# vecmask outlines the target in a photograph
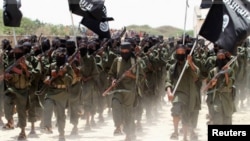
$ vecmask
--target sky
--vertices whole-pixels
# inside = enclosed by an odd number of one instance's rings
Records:
[[[132,25],[148,25],[152,27],[157,27],[165,25],[173,26],[181,29],[185,29],[189,30],[193,29],[193,20],[194,6],[199,6],[201,0],[188,0],[188,4],[189,6],[186,11],[186,0],[105,0],[105,5],[107,9],[107,13],[108,17],[113,17],[115,21],[110,21],[109,24],[110,28],[116,29],[120,29],[125,26]],[[43,22],[48,23],[55,24],[72,25],[72,21],[75,26],[79,26],[78,25],[82,17],[72,14],[72,19],[68,4],[68,0],[21,0],[22,5],[20,9],[25,17],[27,17],[33,20],[37,19]],[[0,8],[2,9],[4,3],[0,3]]]

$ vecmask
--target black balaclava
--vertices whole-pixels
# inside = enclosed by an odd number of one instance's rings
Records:
[[[16,60],[20,58],[24,55],[25,55],[25,52],[22,45],[17,45],[14,50],[14,56]]]
[[[69,39],[69,40],[66,41],[66,43],[67,55],[70,56],[74,53],[76,48],[75,41]]]
[[[96,41],[92,40],[93,41],[89,41],[88,44],[88,54],[91,55],[96,51]]]
[[[227,63],[227,59],[226,58],[222,59],[217,58],[216,61],[216,65],[219,69],[220,71]],[[218,49],[217,55],[220,54],[225,54],[225,51],[221,49],[219,51]]]
[[[2,40],[2,46],[1,44],[2,48],[3,49],[9,51],[12,49],[11,45],[9,40],[5,39]]]
[[[21,45],[23,45],[23,50],[24,48],[25,53],[30,53],[32,45],[31,42],[25,42]]]
[[[181,62],[185,61],[186,57],[186,53],[184,54],[177,54],[176,52],[175,57],[176,59]],[[177,50],[181,48],[185,50],[186,50],[186,46],[181,44],[177,44],[176,46],[176,50]]]
[[[53,39],[52,42],[52,47],[56,49],[59,47],[60,47],[61,42],[59,38],[58,39],[57,37]]]
[[[83,57],[87,55],[88,49],[85,47],[81,48],[80,49],[80,53],[81,57]]]
[[[41,49],[37,46],[33,46],[35,47],[32,47],[31,54],[35,56],[36,56],[42,53]]]
[[[56,56],[56,65],[59,67],[64,65],[66,61],[66,56],[64,55],[59,55],[61,56]]]
[[[217,65],[220,71],[227,63],[227,60],[225,59],[217,59],[216,62],[216,67]]]
[[[51,46],[50,41],[49,39],[45,39],[43,40],[42,40],[41,44],[42,52],[45,52],[50,49]]]
[[[65,48],[60,47],[60,49],[59,47],[56,51],[56,64],[58,67],[63,66],[66,62],[66,52]]]

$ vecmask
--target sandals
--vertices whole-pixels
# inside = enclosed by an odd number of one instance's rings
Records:
[[[53,134],[53,133],[52,129],[48,127],[44,127],[42,130],[43,133],[48,134]]]
[[[74,127],[71,132],[71,135],[78,135],[78,128],[76,127]]]
[[[171,134],[170,139],[174,140],[178,140],[178,133],[175,132]]]
[[[63,135],[59,135],[59,141],[65,141],[65,136]]]
[[[10,123],[6,123],[2,128],[6,130],[9,130],[14,129],[14,125]]]
[[[199,140],[198,139],[198,135],[197,134],[193,132],[193,133],[190,134],[190,140],[195,141]]]
[[[27,139],[26,134],[24,133],[20,133],[17,140],[19,141],[23,141]]]
[[[114,132],[114,136],[116,136],[123,135],[122,130],[120,128],[116,128]]]

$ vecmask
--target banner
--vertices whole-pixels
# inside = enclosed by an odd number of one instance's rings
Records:
[[[71,12],[77,15],[85,17],[87,15],[85,14],[89,14],[95,18],[95,19],[100,21],[101,20],[106,17],[106,9],[104,5],[104,1],[102,0],[69,0],[69,8]]]
[[[75,14],[83,17],[80,23],[88,28],[98,35],[100,39],[107,38],[111,38],[108,21],[110,21],[115,20],[111,17],[107,17],[107,11],[103,0],[69,0],[69,8],[71,12]]]
[[[209,10],[208,14],[200,30],[199,35],[200,35],[222,48],[223,48],[231,53],[235,55],[236,53],[237,46],[238,46],[249,36],[250,30],[250,23],[249,2],[245,0],[214,0],[213,4]]]
[[[212,0],[202,0],[200,6],[201,9],[210,8],[212,6],[213,2]]]
[[[97,20],[91,16],[87,16],[86,14],[85,18],[84,16],[80,23],[85,26],[89,29],[91,30],[99,36],[99,39],[110,38],[111,38],[111,36],[108,22],[106,21],[101,21]]]
[[[21,1],[19,0],[4,0],[3,3],[3,21],[5,26],[14,27],[20,27],[21,23],[22,17],[23,16],[21,11],[19,9],[21,6]]]

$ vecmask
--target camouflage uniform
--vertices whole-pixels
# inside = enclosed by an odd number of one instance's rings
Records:
[[[103,62],[103,67],[105,74],[108,77],[108,73],[114,60],[117,56],[118,55],[114,53],[116,52],[114,52],[109,48],[108,52],[103,56],[104,58],[102,64]],[[112,94],[105,97],[107,105],[108,110],[109,109],[108,113],[109,111],[109,114],[113,114],[111,112],[112,105],[111,107],[112,99],[112,95]],[[108,86],[106,88],[111,85],[111,80],[108,78],[108,84],[107,82]]]
[[[51,117],[52,112],[51,108],[55,107],[56,115],[57,119],[58,131],[60,135],[59,134],[59,139],[65,140],[64,139],[64,130],[66,122],[66,117],[65,112],[67,105],[68,107],[69,94],[68,89],[72,83],[73,75],[73,69],[68,65],[64,63],[60,65],[57,65],[57,60],[56,62],[51,64],[50,69],[51,70],[47,76],[46,80],[44,81],[48,86],[45,97],[44,106],[44,126],[47,128],[51,128]],[[63,64],[63,73],[59,75],[60,68]],[[59,48],[58,48],[56,52],[56,54],[58,50],[59,54],[60,54],[63,49]],[[56,76],[52,76],[54,72],[56,72]]]
[[[11,93],[15,101],[17,110],[18,118],[18,125],[21,129],[21,132],[18,138],[21,139],[22,139],[26,138],[25,129],[26,125],[27,115],[26,111],[29,110],[31,110],[30,105],[30,95],[31,91],[30,86],[31,88],[31,83],[35,78],[35,74],[39,73],[38,72],[38,71],[34,69],[32,65],[27,59],[23,60],[23,65],[25,62],[26,66],[26,70],[23,66],[21,68],[18,64],[15,68],[19,69],[21,72],[22,73],[17,73],[17,70],[15,73],[11,74],[10,73],[11,77],[8,79],[7,77],[7,84],[6,84],[8,88],[6,93]],[[32,113],[34,114],[29,116],[33,118],[34,119],[30,119],[31,123],[35,121],[34,112]]]
[[[231,68],[230,67],[228,72],[229,78],[229,82],[227,85],[225,82],[225,77],[223,73],[220,77],[219,75],[216,85],[213,88],[209,89],[213,91],[212,92],[208,94],[212,96],[211,97],[208,102],[211,104],[211,112],[212,120],[213,124],[232,124],[232,116],[235,111],[235,107],[233,99],[232,91],[232,87],[234,83],[235,79],[235,75],[233,69]],[[218,67],[216,67],[210,71],[208,77],[208,81],[209,81],[219,72]]]
[[[96,59],[97,67],[99,72],[98,79],[96,82],[96,87],[98,99],[97,100],[97,111],[99,115],[99,120],[100,122],[104,122],[103,113],[105,106],[105,99],[106,101],[105,97],[102,96],[102,92],[104,92],[106,88],[107,88],[109,83],[108,79],[108,75],[107,74],[104,70],[103,64],[104,58],[102,56],[96,55]]]
[[[136,85],[136,80],[133,79],[128,77],[124,77],[115,88],[112,100],[112,106],[113,118],[115,125],[115,127],[119,128],[123,123],[124,127],[124,130],[127,136],[125,137],[131,137],[135,135],[135,126],[134,119],[135,121],[134,112],[134,106],[137,92],[136,91],[137,83]],[[125,71],[129,70],[130,68],[136,60],[134,60],[136,59],[131,57],[128,61],[126,61],[120,57],[117,57],[114,61],[109,72],[109,76],[114,79],[119,79]],[[133,68],[135,69],[132,69],[132,73],[134,74],[138,73],[138,81],[139,79],[140,81],[143,76],[143,74],[142,69],[140,72],[136,72],[137,68]]]
[[[235,102],[236,106],[238,106],[238,104],[241,104],[241,107],[243,107],[243,103],[246,98],[246,94],[247,94],[246,90],[247,72],[247,57],[248,55],[247,48],[242,46],[240,46],[237,48],[238,50],[237,54],[238,56],[237,60],[238,64],[238,68],[236,72],[235,73],[236,76],[234,77],[236,78],[235,82],[236,90],[237,90]]]
[[[93,122],[93,118],[96,112],[96,102],[93,100],[97,100],[97,94],[95,90],[96,86],[95,87],[99,72],[98,71],[95,58],[93,56],[89,56],[87,53],[86,55],[81,57],[80,62],[81,66],[80,67],[80,75],[82,82],[82,94],[81,94],[84,111],[87,117],[86,124],[85,128],[88,130],[90,129],[90,125],[88,117],[91,113],[92,119]]]
[[[178,61],[171,66],[166,76],[166,84],[165,86],[166,90],[173,89],[175,86],[180,76],[180,73],[185,69],[185,70],[177,88],[176,91],[173,96],[172,106],[171,110],[171,114],[173,118],[174,129],[174,133],[171,136],[171,138],[178,138],[178,124],[180,119],[181,119],[183,128],[183,132],[185,136],[183,136],[185,141],[187,129],[187,127],[191,127],[191,133],[190,137],[193,138],[195,134],[194,133],[194,125],[195,121],[197,118],[197,114],[193,114],[196,113],[198,109],[199,110],[201,109],[200,100],[200,96],[199,92],[197,88],[197,83],[199,79],[200,75],[200,70],[197,66],[193,66],[195,70],[194,71],[188,63],[186,67],[187,68],[184,68],[185,64],[185,62],[179,63],[179,61]]]

